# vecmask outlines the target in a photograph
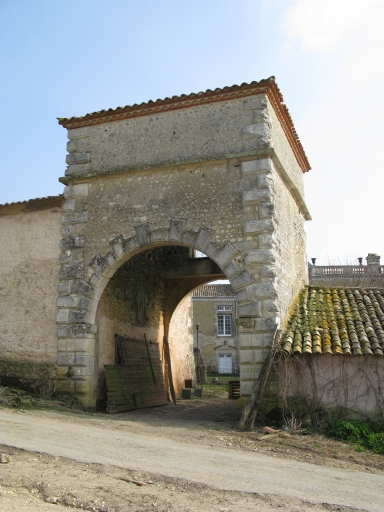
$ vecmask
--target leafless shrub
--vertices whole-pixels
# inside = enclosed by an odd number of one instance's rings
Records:
[[[46,400],[52,399],[53,394],[54,396],[57,391],[58,387],[58,383],[57,380],[51,379],[47,379],[47,380],[43,382],[35,388],[35,392],[42,398]]]
[[[38,381],[33,384],[33,390],[37,395],[45,400],[51,399],[53,395],[57,392],[58,386],[58,380],[56,375],[53,375],[51,371],[47,368],[43,369],[42,373]]]
[[[295,434],[300,433],[303,431],[302,426],[302,424],[299,418],[292,412],[291,415],[286,418],[285,419],[285,425],[288,431],[291,433]]]

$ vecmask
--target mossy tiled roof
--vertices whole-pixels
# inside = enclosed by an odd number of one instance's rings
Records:
[[[384,355],[384,290],[375,289],[347,288],[333,288],[309,286],[302,290],[294,304],[281,338],[280,347],[283,352],[290,353],[303,354],[307,353],[316,354],[373,355]]]

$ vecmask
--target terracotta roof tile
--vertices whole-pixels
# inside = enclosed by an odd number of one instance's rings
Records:
[[[377,289],[337,288],[317,287],[309,286],[302,290],[294,304],[281,338],[280,347],[284,352],[289,353],[303,354],[308,353],[315,354],[384,355],[384,290]]]
[[[253,81],[250,83],[242,83],[240,86],[236,84],[232,86],[226,86],[222,88],[217,88],[213,90],[209,89],[197,93],[183,94],[179,96],[175,95],[171,97],[167,97],[162,99],[152,100],[138,104],[128,105],[120,107],[105,109],[86,114],[83,116],[73,116],[69,118],[58,118],[58,123],[65,127],[72,128],[72,124],[76,123],[76,127],[81,120],[84,126],[86,124],[86,120],[92,118],[102,118],[112,116],[123,111],[141,108],[141,109],[154,107],[156,105],[161,105],[194,99],[199,97],[213,95],[224,92],[252,86],[258,86],[270,82],[276,82],[274,77],[269,78],[258,81]],[[278,91],[279,99],[283,101],[282,95],[276,84],[276,87]]]
[[[204,285],[196,289],[193,293],[193,298],[205,298],[209,297],[216,298],[234,298],[236,295],[231,285],[229,284],[210,284]]]

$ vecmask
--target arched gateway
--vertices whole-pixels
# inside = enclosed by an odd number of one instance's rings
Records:
[[[65,185],[62,224],[61,263],[57,318],[60,382],[61,389],[77,394],[85,407],[93,408],[97,401],[99,361],[104,341],[99,334],[104,321],[103,335],[133,333],[137,335],[148,329],[160,340],[167,332],[170,319],[179,301],[195,287],[213,279],[226,276],[237,294],[241,392],[247,394],[257,376],[266,350],[270,347],[274,330],[284,316],[291,301],[307,278],[305,251],[304,221],[310,218],[303,197],[302,174],[310,168],[275,80],[271,78],[259,82],[104,111],[58,121],[68,130],[67,159],[68,167],[61,181]],[[106,293],[124,279],[131,280],[129,298],[122,292]],[[125,320],[119,317],[119,308],[125,300],[130,313]],[[194,249],[203,252],[210,259],[194,260]],[[145,261],[156,261],[156,271],[149,271]],[[106,305],[102,312],[99,305],[103,299]]]

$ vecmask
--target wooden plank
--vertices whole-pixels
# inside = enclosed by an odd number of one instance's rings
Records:
[[[118,412],[159,405],[164,405],[168,403],[164,384],[163,365],[160,356],[159,347],[158,343],[148,342],[147,344],[143,341],[126,339],[120,336],[114,336],[118,345],[118,351],[122,364],[118,366],[106,365],[105,371],[107,390],[107,412]]]

